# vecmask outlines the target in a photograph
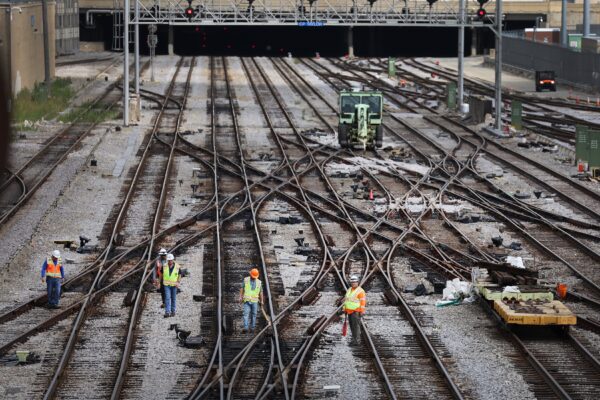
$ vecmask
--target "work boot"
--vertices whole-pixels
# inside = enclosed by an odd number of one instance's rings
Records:
[[[170,317],[170,313],[165,313],[164,316],[164,318],[169,318]]]
[[[175,313],[177,312],[173,311],[170,316],[173,317],[177,314]]]
[[[241,333],[243,334],[247,333],[248,330],[246,328],[242,328]]]

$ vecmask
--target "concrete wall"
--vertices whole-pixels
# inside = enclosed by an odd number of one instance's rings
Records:
[[[0,4],[0,60],[3,64],[3,68],[8,70],[7,74],[10,78],[11,91],[15,94],[25,88],[33,88],[35,83],[44,81],[44,54],[42,9],[41,2],[31,3],[20,3],[11,5],[5,4]],[[52,0],[48,5],[48,25],[50,53],[50,74],[54,77],[55,63],[55,4]]]

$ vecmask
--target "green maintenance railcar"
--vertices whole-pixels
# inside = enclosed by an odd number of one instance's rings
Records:
[[[378,147],[382,147],[383,141],[382,110],[383,112],[383,96],[381,92],[377,91],[342,91],[340,94],[340,114],[338,130],[338,138],[340,146],[344,148],[352,148],[356,146],[360,146],[364,149]]]

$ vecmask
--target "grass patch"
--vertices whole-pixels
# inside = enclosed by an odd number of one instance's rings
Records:
[[[17,96],[14,102],[13,115],[13,123],[21,124],[26,120],[34,122],[44,118],[48,120],[55,118],[58,113],[66,108],[71,100],[75,92],[71,85],[72,83],[70,79],[58,78],[52,82],[51,89],[51,95],[48,99],[46,96],[46,88],[44,83],[37,83],[33,90],[27,89],[22,90]]]
[[[69,112],[59,117],[59,121],[66,123],[71,123],[77,120],[78,122],[87,123],[99,123],[108,120],[116,119],[119,115],[119,111],[113,107],[113,108],[107,110],[106,105],[101,102],[90,108],[91,103],[86,103],[73,109]]]

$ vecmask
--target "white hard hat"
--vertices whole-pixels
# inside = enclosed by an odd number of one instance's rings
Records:
[[[167,256],[167,261],[173,261],[175,258],[173,254],[169,253]]]
[[[357,275],[352,275],[350,278],[350,282],[359,282],[359,279]]]
[[[166,249],[162,248],[159,251],[159,255],[167,255],[167,253]]]
[[[52,256],[56,258],[60,258],[61,255],[59,250],[55,250],[52,252]]]

